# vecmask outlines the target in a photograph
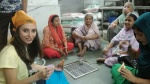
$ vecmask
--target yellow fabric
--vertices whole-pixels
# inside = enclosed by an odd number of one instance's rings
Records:
[[[24,11],[20,10],[19,11],[18,10],[12,18],[12,21],[15,27],[16,28],[17,28],[22,25],[26,23],[31,23],[35,25],[36,25],[36,21],[30,16],[25,13]]]
[[[0,84],[6,84],[4,75],[2,69],[3,68],[16,68],[18,72],[17,74],[17,78],[20,80],[28,77],[28,72],[27,68],[25,64],[20,58],[17,53],[13,45],[9,44],[0,52]]]

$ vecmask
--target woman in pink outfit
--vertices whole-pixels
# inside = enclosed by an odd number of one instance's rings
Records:
[[[91,14],[86,14],[85,17],[84,21],[85,23],[84,25],[78,28],[73,31],[73,35],[75,38],[75,43],[79,48],[79,53],[76,55],[80,56],[83,56],[87,49],[92,50],[94,51],[99,49],[100,47],[100,41],[99,30],[97,26],[94,22],[93,15]]]
[[[121,50],[120,47],[121,45],[120,44],[124,41],[129,41],[129,42],[131,46],[134,50],[138,50],[139,48],[139,44],[136,39],[134,35],[133,29],[131,29],[134,22],[137,18],[137,16],[135,14],[131,13],[127,15],[125,21],[124,28],[122,28],[122,29],[111,41],[103,50],[103,57],[105,58],[99,58],[98,57],[97,62],[104,62],[106,65],[111,67],[112,66],[117,63],[118,63],[118,56],[119,54],[123,54],[124,50]]]

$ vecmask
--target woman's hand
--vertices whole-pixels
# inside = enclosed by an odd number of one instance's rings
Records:
[[[128,54],[128,52],[124,51],[119,51],[117,52],[121,55],[122,54]]]
[[[65,48],[65,53],[67,57],[68,55],[68,51],[66,46]]]
[[[86,39],[86,37],[84,36],[80,36],[80,39],[83,41],[87,40]]]
[[[109,49],[108,48],[104,48],[103,50],[103,54],[106,55],[108,53]]]
[[[132,74],[132,72],[125,68],[122,68],[120,73],[121,73],[122,76],[129,81],[133,83],[134,83],[136,77]]]
[[[44,80],[48,79],[53,72],[54,70],[54,68],[46,68],[42,71],[40,71],[34,75],[38,78],[39,81],[40,79]]]
[[[67,56],[65,52],[64,53],[62,49],[59,49],[59,53],[64,56]]]
[[[123,44],[128,45],[130,44],[129,41],[125,40],[119,42],[119,47],[120,49],[124,47],[121,45],[125,45]]]
[[[113,29],[118,26],[117,25],[117,24],[113,22],[109,25],[109,28]]]
[[[91,40],[91,39],[90,35],[89,37],[85,37],[86,40]]]

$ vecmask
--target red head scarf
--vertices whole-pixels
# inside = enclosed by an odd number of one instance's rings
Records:
[[[53,26],[51,21],[54,16],[55,15],[56,15],[55,13],[53,16],[52,14],[49,18],[48,25],[51,32],[52,36],[54,40],[58,45],[58,47],[62,48],[63,46],[63,41],[62,40],[64,39],[63,35],[63,31],[61,25],[57,26],[56,31],[54,30],[54,26]]]

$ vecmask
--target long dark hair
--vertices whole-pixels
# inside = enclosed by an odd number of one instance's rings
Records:
[[[60,16],[56,15],[54,15],[51,20],[51,23],[53,23],[55,18]]]
[[[19,30],[21,26],[17,28],[13,38],[10,43],[14,46],[16,51],[18,55],[24,62],[28,64],[32,64],[34,62],[35,56],[36,58],[39,54],[40,57],[42,57],[42,51],[40,43],[38,33],[36,29],[36,35],[34,39],[31,44],[28,44],[27,47],[27,52],[26,53],[26,49],[25,44],[20,38],[19,34]],[[27,57],[27,53],[28,52],[29,56],[30,57]]]
[[[131,16],[134,20],[135,22],[137,20],[137,16],[135,14],[131,13],[127,16]]]

